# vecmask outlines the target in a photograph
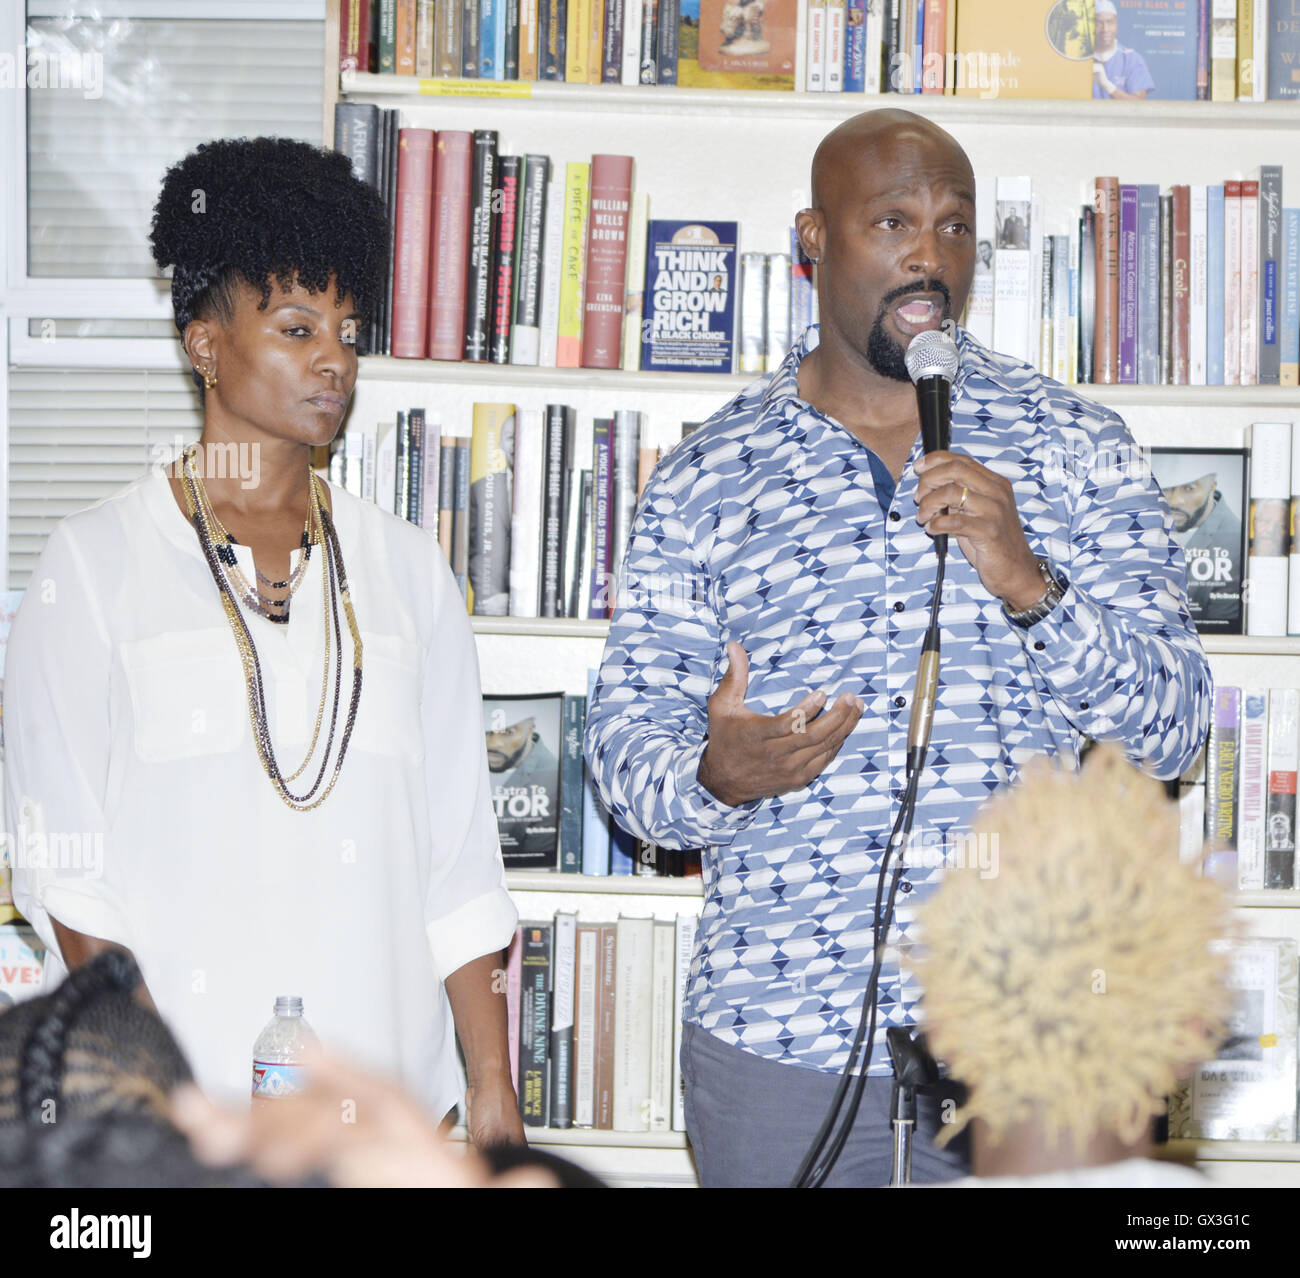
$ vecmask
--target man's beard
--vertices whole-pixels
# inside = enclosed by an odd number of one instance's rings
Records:
[[[866,355],[871,367],[880,375],[890,379],[904,382],[911,381],[905,362],[905,348],[884,330],[884,322],[889,306],[902,298],[922,292],[939,293],[944,299],[944,320],[949,319],[951,310],[951,298],[949,290],[940,280],[929,280],[921,289],[914,285],[903,286],[888,293],[882,298],[876,318],[869,333]]]

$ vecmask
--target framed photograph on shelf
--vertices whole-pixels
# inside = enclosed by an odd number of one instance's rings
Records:
[[[1172,512],[1174,533],[1186,556],[1188,597],[1192,619],[1200,633],[1244,634],[1243,574],[1245,569],[1245,512],[1247,508],[1247,449],[1184,449],[1154,448],[1149,451],[1150,466]]]

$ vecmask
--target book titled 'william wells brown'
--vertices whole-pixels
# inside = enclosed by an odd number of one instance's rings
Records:
[[[593,155],[591,166],[581,363],[586,368],[616,369],[620,368],[628,233],[631,198],[633,160],[631,156]]]

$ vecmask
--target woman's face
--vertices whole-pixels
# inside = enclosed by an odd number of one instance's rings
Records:
[[[211,345],[208,357],[190,349],[197,368],[214,370],[218,384],[207,392],[209,407],[215,397],[224,416],[253,428],[249,433],[314,446],[327,444],[335,437],[343,421],[357,377],[356,339],[359,321],[350,292],[336,303],[334,279],[323,293],[312,293],[296,283],[287,290],[274,280],[267,306],[260,308],[261,292],[241,281],[231,324],[202,320]]]

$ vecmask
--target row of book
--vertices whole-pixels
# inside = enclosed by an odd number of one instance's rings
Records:
[[[559,912],[550,920],[523,923],[517,931],[507,961],[507,996],[511,1059],[521,1115],[526,1126],[641,1132],[685,1131],[679,1063],[683,999],[697,928],[693,914],[664,919],[621,916],[612,923],[587,922],[571,912]]]
[[[1300,97],[1300,27],[1290,0],[1123,0],[1098,12],[1092,0],[668,0],[342,0],[339,69],[457,80],[535,81],[810,91],[1073,98],[1127,97],[1221,101]]]
[[[746,253],[738,270],[739,225],[732,221],[650,220],[648,194],[633,191],[633,157],[596,154],[590,162],[568,162],[560,176],[547,155],[501,155],[497,132],[397,128],[397,114],[366,103],[337,105],[335,147],[351,157],[358,176],[379,188],[393,219],[392,256],[383,309],[365,336],[364,351],[399,357],[583,368],[730,373],[736,368],[737,294],[744,291],[740,370],[761,372],[788,353],[790,342],[817,314],[811,267],[791,231],[791,255]]]
[[[1176,184],[1164,195],[1155,184],[1127,184],[1112,176],[1094,179],[1094,198],[1067,233],[1047,234],[1040,202],[1029,177],[1001,177],[978,185],[976,215],[977,265],[965,321],[972,334],[994,349],[1024,359],[1063,383],[1223,385],[1296,385],[1300,380],[1300,209],[1282,207],[1282,167],[1264,164],[1250,178],[1211,185]]]
[[[506,868],[601,876],[700,877],[700,851],[669,850],[640,841],[619,826],[599,799],[581,750],[588,696],[556,693],[484,695],[483,718],[492,797]],[[595,670],[588,675],[588,695],[594,688]]]

